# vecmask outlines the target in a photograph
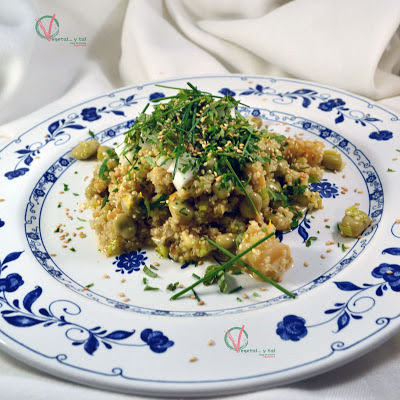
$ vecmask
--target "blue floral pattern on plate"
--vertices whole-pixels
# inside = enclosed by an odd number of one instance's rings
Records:
[[[129,253],[122,254],[116,257],[116,260],[112,263],[117,265],[116,272],[120,272],[123,275],[126,271],[129,275],[134,271],[139,271],[141,266],[145,266],[145,260],[147,260],[146,252],[139,249],[138,251],[134,251]]]

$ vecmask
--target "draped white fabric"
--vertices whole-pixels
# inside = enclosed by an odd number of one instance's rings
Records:
[[[19,134],[41,120],[80,101],[123,86],[176,77],[205,74],[240,73],[295,77],[341,88],[376,100],[400,112],[400,0],[394,0],[146,0],[0,0],[0,143]],[[278,397],[301,399],[335,399],[354,398],[359,399],[396,398],[399,391],[400,339],[398,335],[377,350],[341,368],[318,377],[277,389],[236,397],[243,399],[274,399]],[[0,353],[0,399],[46,399],[55,394],[60,400],[72,398],[121,399],[136,397],[113,394],[68,383],[38,372]],[[72,46],[66,43],[43,40],[35,32],[36,18],[55,14],[60,26],[60,36],[86,37],[87,46]]]

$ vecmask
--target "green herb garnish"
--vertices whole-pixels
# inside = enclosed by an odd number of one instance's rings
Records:
[[[388,167],[387,172],[396,172],[396,171],[389,168]]]
[[[343,252],[346,252],[346,249],[344,244],[342,244],[341,247]]]
[[[61,208],[62,207],[61,203],[57,205],[57,208]]]
[[[158,277],[158,274],[149,269],[146,265],[143,269],[143,272],[150,277],[154,278]]]
[[[148,285],[146,285],[144,289],[144,291],[158,291],[159,289],[160,288],[154,287],[152,287]]]
[[[196,275],[198,274],[192,273],[192,276],[197,279],[201,279],[200,276]]]
[[[102,201],[101,208],[102,209],[104,208],[106,204],[109,200],[108,199],[108,194],[106,194]]]
[[[89,130],[88,134],[92,137],[94,137],[95,136],[93,132],[90,130]]]
[[[174,282],[176,283],[170,283],[167,287],[166,289],[170,291],[175,291],[177,287],[179,284],[179,282]]]
[[[63,184],[64,188],[64,191],[68,191],[69,189],[68,185],[67,184]]]
[[[306,242],[306,247],[310,247],[312,242],[312,241],[316,241],[317,239],[317,237],[312,236],[308,238]]]
[[[330,229],[332,227],[329,225],[325,225],[325,228]]]
[[[91,283],[85,286],[83,287],[85,288],[89,288],[94,286],[94,283]]]
[[[86,222],[86,220],[84,219],[80,219],[82,218],[77,217],[78,220],[82,222]]]
[[[144,282],[142,283],[146,285],[147,283],[147,278],[145,277],[143,277],[142,281]]]
[[[73,193],[74,196],[79,196],[79,194],[77,193]]]

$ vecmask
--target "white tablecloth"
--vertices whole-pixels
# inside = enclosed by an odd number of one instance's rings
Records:
[[[245,73],[295,77],[342,88],[374,99],[400,113],[400,2],[395,0],[298,0],[290,2],[283,0],[54,0],[0,0],[0,145],[47,117],[78,102],[122,86],[169,78],[210,73]],[[396,399],[400,389],[400,334],[374,351],[347,365],[326,374],[284,387],[228,398],[253,399],[274,399],[280,397],[292,399]],[[133,399],[138,397],[116,394],[84,387],[42,374],[2,353],[0,357],[0,400],[45,399],[55,395],[60,400],[73,398],[90,400]],[[36,18],[56,13],[61,36],[86,38],[87,46],[72,46],[62,42],[50,43],[35,33]]]

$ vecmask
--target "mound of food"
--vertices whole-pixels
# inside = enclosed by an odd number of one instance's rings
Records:
[[[238,254],[251,246],[261,238],[276,231],[286,231],[297,226],[305,211],[322,208],[320,194],[309,190],[308,183],[321,180],[325,167],[340,170],[342,162],[339,154],[331,151],[324,152],[324,146],[321,142],[286,137],[269,131],[258,117],[245,118],[236,110],[240,103],[229,95],[222,97],[201,91],[190,85],[190,89],[180,89],[177,95],[159,100],[151,114],[146,114],[146,108],[126,134],[124,143],[116,149],[100,146],[97,150],[97,157],[102,162],[95,167],[94,176],[86,190],[88,205],[93,211],[92,227],[96,231],[101,249],[108,256],[132,251],[145,246],[154,245],[161,257],[169,257],[180,262],[198,261],[217,249],[207,238],[234,254]],[[268,277],[277,280],[292,264],[290,248],[273,236],[246,254],[243,260]]]

